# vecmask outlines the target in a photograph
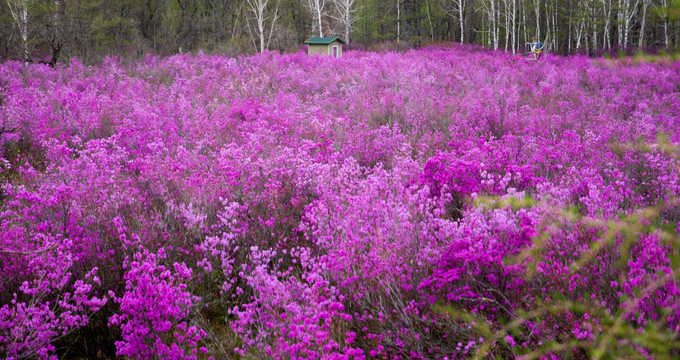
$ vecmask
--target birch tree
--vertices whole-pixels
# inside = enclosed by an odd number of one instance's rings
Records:
[[[304,0],[303,4],[310,12],[312,16],[312,33],[318,33],[319,38],[324,36],[323,26],[323,22],[324,10],[326,6],[326,0]]]
[[[515,54],[517,49],[517,43],[516,38],[517,30],[516,32],[517,12],[517,0],[510,0],[511,6],[511,24],[512,28],[511,32],[512,50],[513,54]]]
[[[594,51],[597,47],[598,41],[598,31],[597,22],[595,18],[597,14],[598,8],[596,0],[585,0],[588,1],[588,8],[592,10],[589,12],[589,16],[588,18],[592,36],[591,37],[592,40],[590,49]]]
[[[482,2],[482,10],[487,16],[490,23],[490,29],[488,30],[490,33],[490,39],[494,50],[497,50],[499,46],[499,29],[497,15],[497,7],[496,0],[487,0]]]
[[[624,15],[623,16],[624,11],[622,3],[622,0],[618,0],[617,17],[617,25],[618,29],[617,33],[618,37],[618,42],[616,43],[620,46],[621,46],[623,41],[623,31],[622,27],[624,22],[623,23],[623,19]]]
[[[619,0],[619,10],[617,18],[619,21],[619,32],[618,36],[619,40],[619,45],[623,45],[624,47],[628,45],[628,39],[631,27],[631,23],[635,15],[636,15],[639,3],[640,0],[635,0],[634,4],[632,0]]]
[[[510,26],[509,21],[510,17],[508,13],[509,11],[508,0],[503,0],[504,17],[505,38],[505,42],[504,51],[507,52],[510,33]]]
[[[541,16],[540,7],[540,1],[538,1],[534,6],[535,17],[536,25],[536,30],[535,32],[537,39],[541,39],[540,24],[540,14]]]
[[[516,30],[516,4],[517,0],[503,0],[503,14],[505,33],[505,42],[504,51],[508,51],[509,45],[513,53],[517,52],[516,51],[516,40],[515,36]],[[500,8],[499,10],[499,17],[500,15]]]
[[[271,0],[246,0],[249,10],[253,14],[256,23],[255,28],[255,34],[251,34],[255,43],[255,39],[259,39],[259,48],[260,52],[264,52],[264,50],[268,48],[273,32],[275,23],[278,17],[279,1],[281,0],[277,0],[273,13],[269,7]],[[270,24],[270,28],[268,34],[266,28],[268,20]]]
[[[610,30],[611,16],[612,5],[611,0],[601,0],[605,22],[604,23],[604,40],[603,46],[605,42],[608,49],[611,48]]]
[[[349,42],[352,27],[358,18],[354,15],[357,11],[356,6],[356,0],[333,0],[333,4],[334,4],[338,14],[338,16],[334,18],[343,24],[345,32],[344,35],[344,40]]]
[[[25,63],[29,63],[30,59],[28,45],[28,36],[29,14],[28,12],[29,0],[8,0],[7,3],[12,17],[19,32],[21,40],[22,52],[22,56]]]
[[[400,42],[401,30],[401,4],[400,0],[397,0],[396,3],[397,23],[397,42]]]
[[[642,0],[642,7],[641,26],[639,36],[638,46],[640,49],[643,45],[645,32],[646,19],[647,9],[651,2],[651,0]]]
[[[585,22],[581,19],[579,18],[577,22],[577,24],[575,28],[576,32],[576,46],[575,48],[577,52],[581,47],[581,39],[582,39]]]
[[[576,25],[574,29],[576,33],[576,44],[575,48],[578,52],[582,47],[582,41],[586,42],[585,43],[585,47],[588,48],[588,31],[590,27],[589,21],[595,8],[591,8],[591,4],[590,0],[582,0],[577,2],[577,8],[575,12],[576,16]]]
[[[457,18],[460,25],[459,27],[460,31],[460,41],[464,43],[464,17],[466,4],[466,0],[445,0],[446,3],[451,2],[456,7],[455,14],[448,9],[448,4],[444,4],[443,9],[447,14],[453,18]]]
[[[664,31],[664,39],[665,47],[668,48],[669,46],[669,36],[668,32],[669,22],[668,14],[669,10],[669,5],[667,0],[660,0],[660,6],[655,7],[657,14],[662,20],[662,24]]]

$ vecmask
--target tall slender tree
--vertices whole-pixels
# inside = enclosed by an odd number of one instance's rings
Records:
[[[304,4],[306,8],[310,11],[311,15],[312,33],[318,34],[318,36],[323,37],[324,35],[323,23],[323,19],[326,14],[326,4],[327,0],[304,0]]]
[[[29,0],[7,0],[7,4],[9,8],[10,13],[19,32],[21,40],[23,62],[27,63],[30,61],[28,37],[29,35]]]
[[[466,5],[466,0],[444,0],[443,9],[448,15],[454,18],[457,18],[459,24],[460,36],[460,42],[465,42],[465,35],[464,37],[465,29],[465,24],[464,20]],[[452,3],[456,10],[450,10],[448,4],[448,3]]]
[[[638,47],[642,47],[644,42],[645,30],[646,21],[647,15],[647,10],[650,4],[651,4],[651,0],[642,0],[642,6],[641,25],[639,34]]]
[[[342,24],[344,28],[344,40],[349,42],[353,24],[357,21],[356,13],[357,11],[357,7],[356,0],[332,0],[337,12],[337,15],[333,17]]]
[[[255,28],[253,36],[253,41],[258,38],[259,50],[260,52],[264,52],[264,50],[268,48],[273,32],[275,23],[278,18],[278,13],[280,2],[280,0],[272,1],[274,0],[246,0],[250,11],[254,17],[255,24]],[[270,29],[267,31],[267,22],[269,22]],[[274,9],[271,8],[273,4]]]

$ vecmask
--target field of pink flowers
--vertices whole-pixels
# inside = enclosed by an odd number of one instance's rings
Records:
[[[346,52],[343,59],[271,53],[237,59],[203,55],[154,58],[130,65],[110,58],[94,68],[74,61],[56,68],[8,62],[0,65],[0,357],[8,359],[205,359],[212,358],[355,359],[552,358],[671,357],[679,355],[680,313],[680,201],[680,63],[553,57],[536,63],[471,47],[450,47],[395,53]]]

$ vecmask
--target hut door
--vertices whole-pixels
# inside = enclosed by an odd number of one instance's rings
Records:
[[[338,56],[338,46],[333,46],[333,57],[337,58]]]

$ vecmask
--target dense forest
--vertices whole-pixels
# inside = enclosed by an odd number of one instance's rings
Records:
[[[231,55],[252,53],[266,49],[284,51],[296,50],[309,36],[341,36],[357,46],[372,48],[410,48],[443,41],[470,43],[511,52],[525,51],[527,42],[534,37],[546,43],[550,52],[568,54],[576,52],[594,54],[620,49],[634,50],[641,49],[677,48],[680,42],[680,7],[678,1],[670,0],[327,0],[36,0],[0,0],[0,58],[52,63],[75,56],[85,62],[96,61],[106,54],[120,54],[133,57],[150,53],[164,55],[202,50],[206,52]]]

